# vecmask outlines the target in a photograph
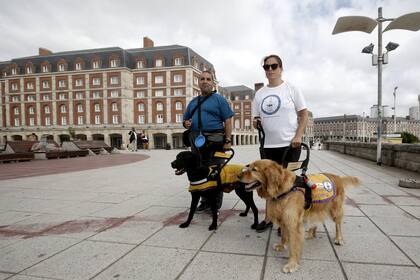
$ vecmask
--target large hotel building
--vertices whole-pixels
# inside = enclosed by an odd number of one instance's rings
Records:
[[[198,77],[202,70],[208,70],[216,74],[212,64],[188,47],[176,45],[155,47],[153,41],[146,37],[143,40],[143,48],[131,49],[122,49],[118,47],[55,53],[41,47],[37,56],[18,58],[0,63],[0,142],[11,140],[25,140],[34,134],[39,138],[44,135],[60,143],[70,139],[101,140],[114,147],[121,148],[128,142],[128,132],[133,126],[138,133],[143,131],[149,137],[151,148],[167,148],[168,144],[173,148],[182,147],[182,125],[183,113],[188,103],[199,94]],[[257,142],[256,132],[251,128],[251,101],[255,90],[245,87],[220,87],[219,91],[229,100],[235,112],[233,120],[233,144],[253,144]]]

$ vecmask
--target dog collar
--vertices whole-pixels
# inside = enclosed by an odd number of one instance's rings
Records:
[[[273,201],[279,200],[283,198],[289,194],[289,193],[297,191],[302,191],[302,192],[304,191],[299,188],[295,186],[293,186],[290,190],[284,193],[283,193],[276,197],[272,198]]]
[[[204,179],[196,181],[190,181],[190,184],[193,185],[198,185],[204,183],[208,181],[207,178],[204,178]]]

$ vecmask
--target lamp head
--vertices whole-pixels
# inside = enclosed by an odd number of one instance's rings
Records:
[[[388,52],[389,52],[396,49],[399,45],[399,44],[391,42],[390,42],[385,46],[387,47],[385,47]]]
[[[367,46],[362,49],[362,53],[371,54],[373,53],[374,45],[373,43],[369,43],[371,44]]]

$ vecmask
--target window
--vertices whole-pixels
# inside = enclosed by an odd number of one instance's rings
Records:
[[[138,123],[140,124],[144,124],[145,122],[145,116],[143,115],[139,115],[138,118]]]
[[[30,90],[34,89],[34,85],[33,82],[28,82],[27,85],[27,89],[32,89]]]
[[[243,107],[246,109],[250,109],[250,104],[249,106],[248,104]]]
[[[174,95],[177,96],[182,96],[183,94],[183,89],[175,89],[174,91]]]
[[[118,111],[118,104],[116,103],[112,103],[112,111],[114,112]]]
[[[58,71],[62,72],[63,71],[65,70],[65,65],[63,64],[59,64],[58,67]]]
[[[63,88],[66,87],[66,81],[64,80],[59,80],[59,88]]]
[[[137,69],[141,69],[144,68],[144,62],[142,61],[137,61],[136,63],[136,67]]]
[[[175,58],[174,63],[175,66],[179,66],[182,65],[182,58]]]
[[[236,109],[240,109],[240,105],[236,105],[235,104],[234,109],[238,110]]]
[[[163,104],[161,102],[157,102],[159,103],[156,103],[156,110],[159,111],[163,111]]]
[[[76,99],[83,99],[83,93],[81,92],[77,92],[76,95]]]
[[[157,117],[156,122],[159,124],[163,123],[163,115],[162,114],[158,114],[156,117]]]
[[[99,61],[93,61],[92,64],[92,68],[94,69],[98,69],[99,67]]]
[[[93,93],[93,98],[95,99],[99,99],[101,96],[100,92],[96,91],[94,92]]]
[[[194,77],[193,83],[195,84],[193,85],[198,85],[198,77]]]
[[[175,103],[175,106],[176,110],[182,110],[182,102],[179,102],[179,101]]]
[[[118,67],[118,60],[114,59],[113,58],[110,62],[110,67]]]
[[[138,106],[138,111],[144,111],[145,109],[144,103],[139,103]]]
[[[176,74],[178,75],[174,75],[174,82],[176,83],[180,83],[184,80],[183,79],[182,75]]]
[[[163,63],[163,60],[161,59],[156,59],[155,64],[156,67],[162,67]]]
[[[16,68],[12,68],[11,71],[12,75],[16,75],[17,73],[17,69]]]
[[[20,113],[19,107],[14,107],[14,114],[17,115]]]
[[[31,107],[28,108],[28,110],[29,114],[33,115],[35,113],[34,109],[35,108],[31,106]]]
[[[143,77],[137,77],[136,80],[136,84],[139,85],[144,85],[145,83],[145,78]]]
[[[96,86],[96,85],[100,85],[101,83],[101,79],[99,78],[93,78],[92,83],[92,84]]]
[[[119,77],[111,77],[110,80],[110,84],[114,85],[119,83]]]
[[[251,119],[245,119],[244,123],[245,129],[251,129],[250,120]]]
[[[20,119],[19,118],[15,118],[14,121],[14,126],[20,126]]]
[[[245,100],[249,100],[250,96],[248,95],[246,95],[245,98]]]
[[[82,116],[78,116],[78,125],[83,125],[84,123],[84,117]]]
[[[176,114],[176,123],[182,123],[183,119],[183,114]]]
[[[118,90],[115,90],[111,91],[111,97],[115,97],[114,98],[119,96],[119,91]]]
[[[48,95],[43,95],[43,100],[46,101],[50,100],[50,96]]]
[[[12,98],[12,102],[19,102],[20,101],[20,97],[18,96],[13,96]]]
[[[61,105],[60,108],[60,112],[62,113],[66,113],[67,112],[66,107],[65,105]]]
[[[82,70],[82,64],[79,62],[75,64],[75,70],[78,70],[76,71],[81,70]]]
[[[239,100],[239,96],[235,96],[234,99],[235,100]]]
[[[119,122],[119,116],[117,115],[113,115],[112,118],[112,123],[114,124],[118,124]]]
[[[49,68],[48,65],[42,65],[42,72],[45,73],[49,72]]]
[[[50,126],[51,124],[50,117],[45,117],[45,124],[46,126]]]
[[[77,107],[77,112],[82,113],[83,111],[83,105],[82,104],[78,104]]]
[[[32,74],[32,67],[31,66],[27,66],[26,69],[26,73],[28,74]]]
[[[155,76],[155,83],[158,84],[162,84],[163,82],[163,76]]]
[[[78,87],[83,86],[83,80],[81,79],[76,79],[75,83],[75,87],[76,86]]]
[[[136,97],[139,98],[145,97],[145,91],[137,91],[136,93]]]
[[[42,87],[45,89],[51,88],[50,87],[49,81],[44,81],[42,83]]]
[[[95,104],[94,107],[94,111],[97,112],[101,112],[100,104]]]
[[[240,120],[236,119],[234,123],[234,128],[239,129],[240,127]]]
[[[29,125],[31,126],[35,126],[35,118],[31,117],[30,119],[29,117]]]
[[[49,106],[45,106],[44,109],[44,113],[49,114],[50,112],[50,107]]]
[[[13,83],[11,84],[12,88],[13,91],[17,91],[18,89],[18,84],[17,83]]]
[[[95,124],[101,124],[101,120],[99,115],[95,115]]]
[[[155,92],[155,96],[163,96],[164,95],[164,91],[162,90],[156,90]]]
[[[31,95],[28,95],[27,98],[28,101],[35,101],[35,96]]]
[[[62,116],[61,119],[61,125],[67,125],[67,121],[66,116]]]
[[[64,93],[60,93],[59,96],[59,100],[66,100],[66,94]]]

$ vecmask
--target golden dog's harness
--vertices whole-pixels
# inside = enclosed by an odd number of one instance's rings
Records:
[[[230,192],[237,187],[239,183],[238,179],[238,175],[239,175],[244,166],[235,164],[230,164],[223,167],[221,171],[220,176],[222,187],[224,192]],[[201,180],[192,182],[190,180],[189,192],[199,191],[203,191],[215,188],[218,186],[217,179],[210,178],[216,167],[209,167],[209,173],[207,177]]]
[[[310,208],[313,203],[323,203],[335,198],[336,194],[336,188],[334,184],[330,178],[323,174],[314,174],[310,175],[295,176],[296,178],[292,188],[288,191],[272,199],[274,200],[278,200],[283,198],[287,195],[292,192],[300,191],[304,194],[305,198],[305,204],[304,206],[305,210]]]

